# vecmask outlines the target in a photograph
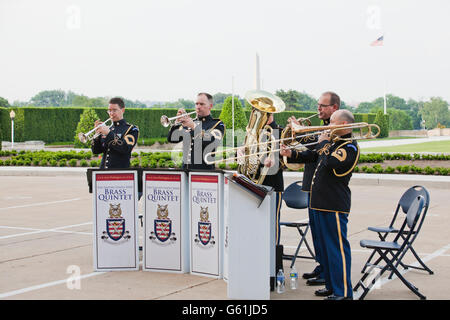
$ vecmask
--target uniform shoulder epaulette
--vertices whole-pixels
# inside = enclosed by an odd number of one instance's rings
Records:
[[[354,150],[356,152],[356,156],[353,163],[350,168],[350,169],[343,173],[337,173],[335,169],[333,169],[334,174],[339,177],[345,176],[346,175],[353,171],[354,167],[357,165],[359,157],[360,150],[359,149],[354,143],[353,145],[353,141],[349,141],[345,143],[344,143],[337,148],[331,155],[332,156],[336,158],[341,162],[346,160],[348,155],[346,150],[345,149],[345,148],[349,148]]]

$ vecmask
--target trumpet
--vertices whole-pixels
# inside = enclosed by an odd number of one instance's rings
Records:
[[[196,113],[196,111],[191,111],[193,112],[186,113],[176,116],[169,118],[165,115],[162,115],[160,119],[161,125],[165,126],[163,127],[173,126],[174,124],[172,121],[176,120],[182,117],[191,115],[192,114]]]
[[[111,122],[110,126],[109,124],[109,129],[112,125],[112,119],[110,118],[109,117],[106,121],[95,127],[93,129],[86,133],[79,133],[78,136],[78,140],[79,138],[80,142],[85,143],[94,139],[100,135],[99,133],[95,133],[93,136],[93,134],[96,130],[97,129],[102,126],[106,126],[106,125],[110,120]]]

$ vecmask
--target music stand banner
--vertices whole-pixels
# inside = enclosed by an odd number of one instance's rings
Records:
[[[137,188],[138,180],[136,171],[111,171],[94,171],[92,179],[93,183],[93,214],[94,270],[101,271],[138,270],[139,266],[137,224],[138,216],[137,212],[138,192]]]
[[[188,262],[189,256],[188,252],[189,236],[189,223],[187,205],[187,195],[186,174],[181,171],[172,172],[156,171],[144,171],[144,182],[145,208],[144,219],[145,223],[144,230],[144,256],[143,269],[147,271],[184,272],[188,272],[189,263]]]
[[[191,261],[191,273],[206,276],[216,277],[218,278],[222,277],[222,235],[223,231],[222,229],[223,211],[221,206],[223,206],[223,173],[191,172],[189,176],[190,194],[190,211]]]

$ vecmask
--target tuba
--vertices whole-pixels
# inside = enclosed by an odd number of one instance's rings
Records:
[[[260,90],[250,90],[245,95],[246,101],[253,107],[250,115],[249,122],[246,128],[246,136],[243,144],[245,156],[238,161],[238,172],[244,175],[256,184],[262,184],[269,169],[265,167],[259,170],[260,158],[258,155],[263,148],[266,152],[265,154],[270,155],[271,151],[275,149],[276,140],[273,135],[272,129],[267,123],[269,117],[271,113],[278,113],[284,111],[285,105],[283,101],[278,97],[268,92]],[[259,142],[264,141],[264,143]]]

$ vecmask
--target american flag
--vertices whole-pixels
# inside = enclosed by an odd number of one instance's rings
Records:
[[[371,43],[371,46],[382,46],[383,44],[383,37],[385,36],[382,36],[380,37],[376,40]]]

